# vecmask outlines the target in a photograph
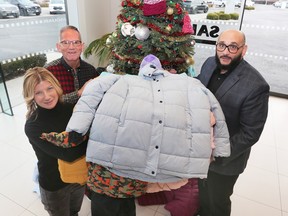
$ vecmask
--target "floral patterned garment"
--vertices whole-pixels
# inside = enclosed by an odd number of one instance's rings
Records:
[[[95,192],[100,194],[104,194],[111,197],[118,198],[128,198],[137,197],[142,195],[146,192],[148,183],[138,180],[127,178],[122,177],[110,172],[107,168],[101,166],[93,163],[88,163],[88,180],[87,185],[89,189]],[[64,131],[60,133],[53,132],[47,133],[42,133],[40,138],[48,141],[52,143],[57,146],[64,148],[68,148],[73,147],[78,145],[82,142],[87,139],[87,136],[83,136],[75,132],[69,132]]]
[[[104,167],[93,163],[89,163],[88,168],[88,180],[87,185],[89,189],[95,192],[100,194],[104,194],[110,197],[117,198],[127,198],[138,197],[146,193],[148,183],[143,181],[126,178],[116,175]]]
[[[55,145],[63,148],[67,148],[74,147],[80,144],[84,141],[87,140],[87,135],[83,136],[80,134],[76,132],[68,132],[64,131],[60,133],[53,132],[47,133],[42,133],[40,138],[54,144]]]

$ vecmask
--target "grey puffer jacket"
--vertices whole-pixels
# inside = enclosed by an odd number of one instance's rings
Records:
[[[75,131],[84,135],[90,128],[90,134],[86,156],[88,161],[107,167],[114,173],[121,176],[152,182],[166,182],[177,181],[182,178],[206,177],[212,152],[211,145],[211,133],[210,116],[212,111],[216,120],[214,128],[214,142],[216,147],[213,151],[213,155],[226,157],[230,155],[229,135],[221,108],[218,102],[211,92],[202,85],[199,81],[184,74],[180,75],[172,74],[166,71],[155,69],[147,65],[140,70],[139,76],[131,75],[116,75],[100,76],[88,84],[75,107],[74,112],[67,127],[67,131]]]

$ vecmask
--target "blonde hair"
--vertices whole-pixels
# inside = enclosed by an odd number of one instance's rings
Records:
[[[23,96],[25,100],[27,108],[26,118],[28,119],[35,111],[37,107],[37,105],[35,101],[34,102],[35,92],[35,88],[39,83],[43,81],[47,81],[51,83],[51,84],[55,89],[58,95],[60,101],[62,94],[63,96],[63,91],[60,84],[53,74],[45,68],[41,67],[35,67],[27,70],[24,76],[23,89]]]

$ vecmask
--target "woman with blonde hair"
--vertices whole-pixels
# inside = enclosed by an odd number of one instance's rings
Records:
[[[65,161],[72,162],[82,157],[85,155],[87,144],[86,142],[74,148],[60,148],[40,138],[42,133],[52,131],[59,132],[64,131],[73,111],[73,105],[61,102],[62,90],[60,85],[56,78],[46,69],[42,67],[35,67],[27,70],[24,76],[23,90],[23,94],[27,107],[27,111],[25,127],[25,132],[34,150],[38,160],[39,180],[41,200],[50,216],[77,216],[81,208],[82,203],[85,191],[85,185],[77,183],[67,183],[62,181],[58,167],[58,159]]]

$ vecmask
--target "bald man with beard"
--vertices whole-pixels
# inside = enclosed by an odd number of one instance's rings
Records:
[[[234,186],[240,174],[245,170],[252,146],[258,141],[263,130],[266,121],[268,110],[269,86],[260,73],[244,59],[245,54],[247,50],[246,39],[243,32],[236,30],[226,30],[219,35],[216,45],[216,55],[208,58],[203,64],[198,78],[217,98],[221,106],[225,116],[230,136],[231,148],[231,153],[230,157],[223,158],[219,157],[214,159],[211,163],[209,169],[207,179],[199,179],[200,209],[199,216],[230,216],[231,210],[231,202],[230,197],[233,193]]]

